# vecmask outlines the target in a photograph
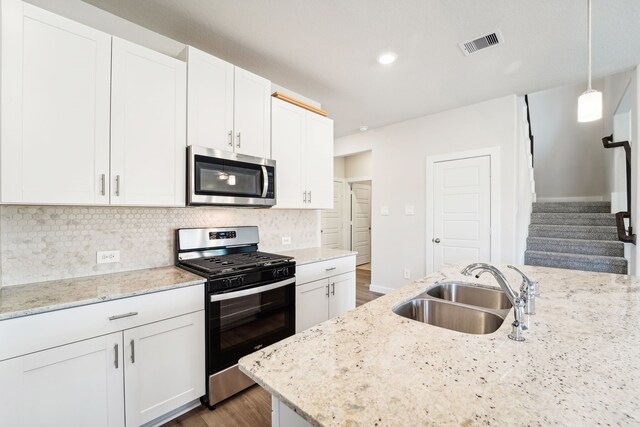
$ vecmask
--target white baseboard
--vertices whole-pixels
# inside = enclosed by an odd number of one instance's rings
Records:
[[[372,292],[384,294],[388,294],[398,289],[395,288],[383,287],[370,284],[369,289]]]
[[[176,409],[170,412],[143,425],[143,427],[157,427],[161,426],[187,412],[201,405],[200,399],[199,398],[188,403],[183,405]]]
[[[579,197],[537,197],[537,202],[595,202],[604,201],[604,196],[581,196]]]

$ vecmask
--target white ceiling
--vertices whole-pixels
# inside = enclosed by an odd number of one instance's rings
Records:
[[[354,133],[363,124],[372,128],[513,93],[522,94],[565,84],[586,81],[587,46],[586,39],[586,0],[306,0],[84,0],[89,3],[186,44],[192,45],[270,79],[280,85],[320,102],[334,119],[336,136]],[[594,77],[600,77],[640,64],[640,0],[594,0],[593,12]],[[466,57],[456,45],[497,29],[501,30],[506,44]],[[386,49],[398,53],[397,63],[385,67],[376,63],[376,56]]]

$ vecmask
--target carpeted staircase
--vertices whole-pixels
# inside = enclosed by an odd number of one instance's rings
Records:
[[[627,274],[627,262],[624,256],[624,244],[618,240],[614,214],[610,213],[610,202],[536,202],[533,206],[525,259],[525,265],[552,267],[578,270]]]

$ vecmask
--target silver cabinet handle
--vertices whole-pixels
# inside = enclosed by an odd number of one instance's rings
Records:
[[[233,135],[232,137],[233,132],[231,129],[228,133],[228,144],[231,148],[233,145]]]
[[[116,185],[115,194],[116,196],[120,196],[120,184],[121,182],[120,175],[116,175],[116,180],[115,178]]]
[[[130,342],[131,346],[131,362],[132,364],[135,363],[135,342],[132,338]]]
[[[241,146],[241,134],[239,131],[237,134],[237,148],[240,148]]]
[[[109,319],[111,321],[124,318],[130,317],[138,315],[138,312],[131,312],[127,313],[118,315],[110,316]]]
[[[115,369],[118,369],[119,367],[119,357],[118,344],[115,344],[114,347],[114,356],[115,354],[114,363]]]
[[[331,271],[336,270],[336,267],[329,267],[331,268],[327,268],[324,270],[328,272]]]
[[[307,203],[307,191],[304,191],[303,194],[303,203]]]
[[[329,284],[327,284],[326,287],[326,297],[329,297],[330,294],[329,289]]]
[[[335,282],[334,282],[331,284],[332,288],[332,295],[336,296],[335,295]]]
[[[106,176],[107,175],[103,174],[101,176],[101,195],[106,195]]]
[[[440,243],[440,239],[438,238],[436,238],[432,240],[433,242],[437,244]]]
[[[310,203],[312,202],[311,193],[311,191],[309,191],[308,194],[309,194],[308,201]]]

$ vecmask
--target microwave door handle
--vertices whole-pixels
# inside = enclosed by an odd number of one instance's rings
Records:
[[[264,165],[262,166],[261,166],[263,174],[263,187],[262,198],[266,198],[268,190],[268,176],[267,169]]]
[[[295,283],[295,278],[290,278],[285,280],[270,284],[254,288],[243,290],[237,291],[233,291],[221,294],[214,294],[210,296],[210,302],[222,301],[251,295],[256,294],[275,289],[289,285]]]

